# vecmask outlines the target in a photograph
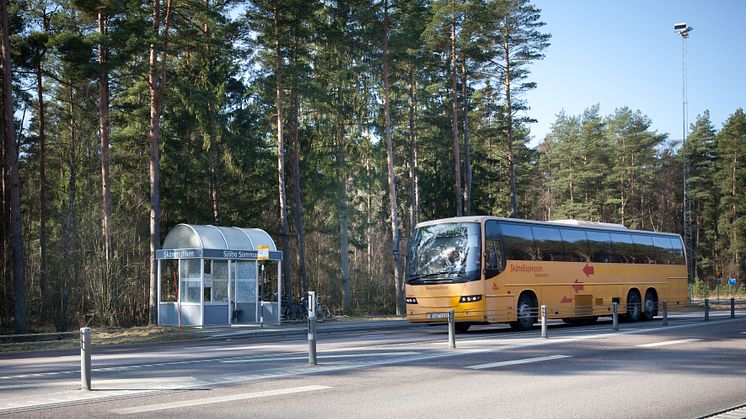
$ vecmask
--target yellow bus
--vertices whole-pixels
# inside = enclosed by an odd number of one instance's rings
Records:
[[[418,223],[409,248],[405,292],[407,318],[410,322],[439,323],[447,321],[448,310],[454,310],[457,331],[465,331],[473,324],[508,323],[516,330],[528,330],[537,320],[540,305],[547,305],[547,318],[562,319],[569,323],[594,322],[598,317],[611,315],[613,302],[618,303],[618,313],[628,321],[648,320],[657,315],[659,303],[667,300],[669,308],[688,304],[687,269],[682,238],[677,234],[632,230],[616,224],[568,220],[544,222],[483,216],[442,219]]]

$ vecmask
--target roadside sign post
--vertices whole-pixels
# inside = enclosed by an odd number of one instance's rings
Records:
[[[263,245],[257,246],[257,261],[261,261],[261,277],[259,291],[259,311],[259,318],[260,328],[263,328],[264,300],[263,302],[265,275],[265,261],[269,259],[269,246]],[[282,302],[278,301],[278,313],[281,313],[281,303]]]
[[[618,316],[618,302],[613,302],[612,307],[613,305],[613,330],[615,331],[619,331]]]
[[[308,291],[308,335],[309,355],[308,362],[312,365],[317,365],[316,338],[316,324],[317,320],[315,315],[316,295],[314,291]]]
[[[704,302],[704,321],[709,321],[709,299],[705,299]]]

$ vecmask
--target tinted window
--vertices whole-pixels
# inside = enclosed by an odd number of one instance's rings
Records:
[[[586,235],[586,232],[580,230],[570,229],[560,229],[568,262],[569,261],[584,262],[591,261],[588,243]]]
[[[592,262],[611,263],[619,263],[619,258],[614,254],[609,233],[598,231],[586,231],[591,259]]]
[[[656,250],[653,244],[652,236],[636,234],[632,236],[635,245],[632,250],[635,259],[635,263],[655,263],[656,255]]]
[[[614,252],[617,256],[620,263],[635,263],[634,250],[634,243],[630,234],[620,233],[610,233],[612,241]]]
[[[664,236],[653,236],[653,244],[655,247],[656,263],[661,264],[668,264],[672,263],[672,256],[669,252],[671,244],[669,238]]]
[[[558,228],[533,226],[532,228],[536,249],[536,253],[538,260],[549,261],[566,261],[566,258],[561,236]]]
[[[503,241],[506,260],[536,260],[536,256],[535,252],[533,239],[530,227],[525,225],[509,224],[500,224]]]
[[[499,227],[496,221],[488,221],[485,225],[485,274],[488,278],[498,274],[502,271],[504,258],[503,259],[502,243],[500,239],[500,234]]]
[[[683,247],[682,242],[680,238],[670,238],[671,245],[670,250],[671,259],[672,263],[681,265],[685,264],[685,260]]]

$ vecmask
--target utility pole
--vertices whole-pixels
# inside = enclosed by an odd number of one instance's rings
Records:
[[[683,173],[683,220],[685,249],[687,254],[688,282],[692,284],[695,273],[695,266],[693,250],[692,229],[692,207],[689,187],[690,169],[686,146],[688,118],[687,87],[687,51],[686,42],[690,32],[695,29],[685,23],[675,23],[674,30],[680,35],[682,42],[682,133]]]

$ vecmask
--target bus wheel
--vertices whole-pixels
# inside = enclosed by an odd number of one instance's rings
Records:
[[[525,293],[520,296],[517,306],[517,321],[511,323],[511,327],[516,330],[522,330],[520,331],[530,330],[535,322],[538,315],[538,309],[535,302],[530,295]]]
[[[459,323],[455,323],[455,328],[456,332],[462,333],[467,332],[471,325],[470,323],[466,322],[457,322]]]
[[[628,295],[627,300],[627,312],[625,315],[625,320],[628,322],[635,322],[640,320],[642,313],[641,300],[639,292],[636,290],[631,290]]]
[[[653,320],[656,313],[657,303],[657,299],[654,290],[647,290],[646,293],[644,307],[644,311],[642,312],[642,316],[644,320]]]

